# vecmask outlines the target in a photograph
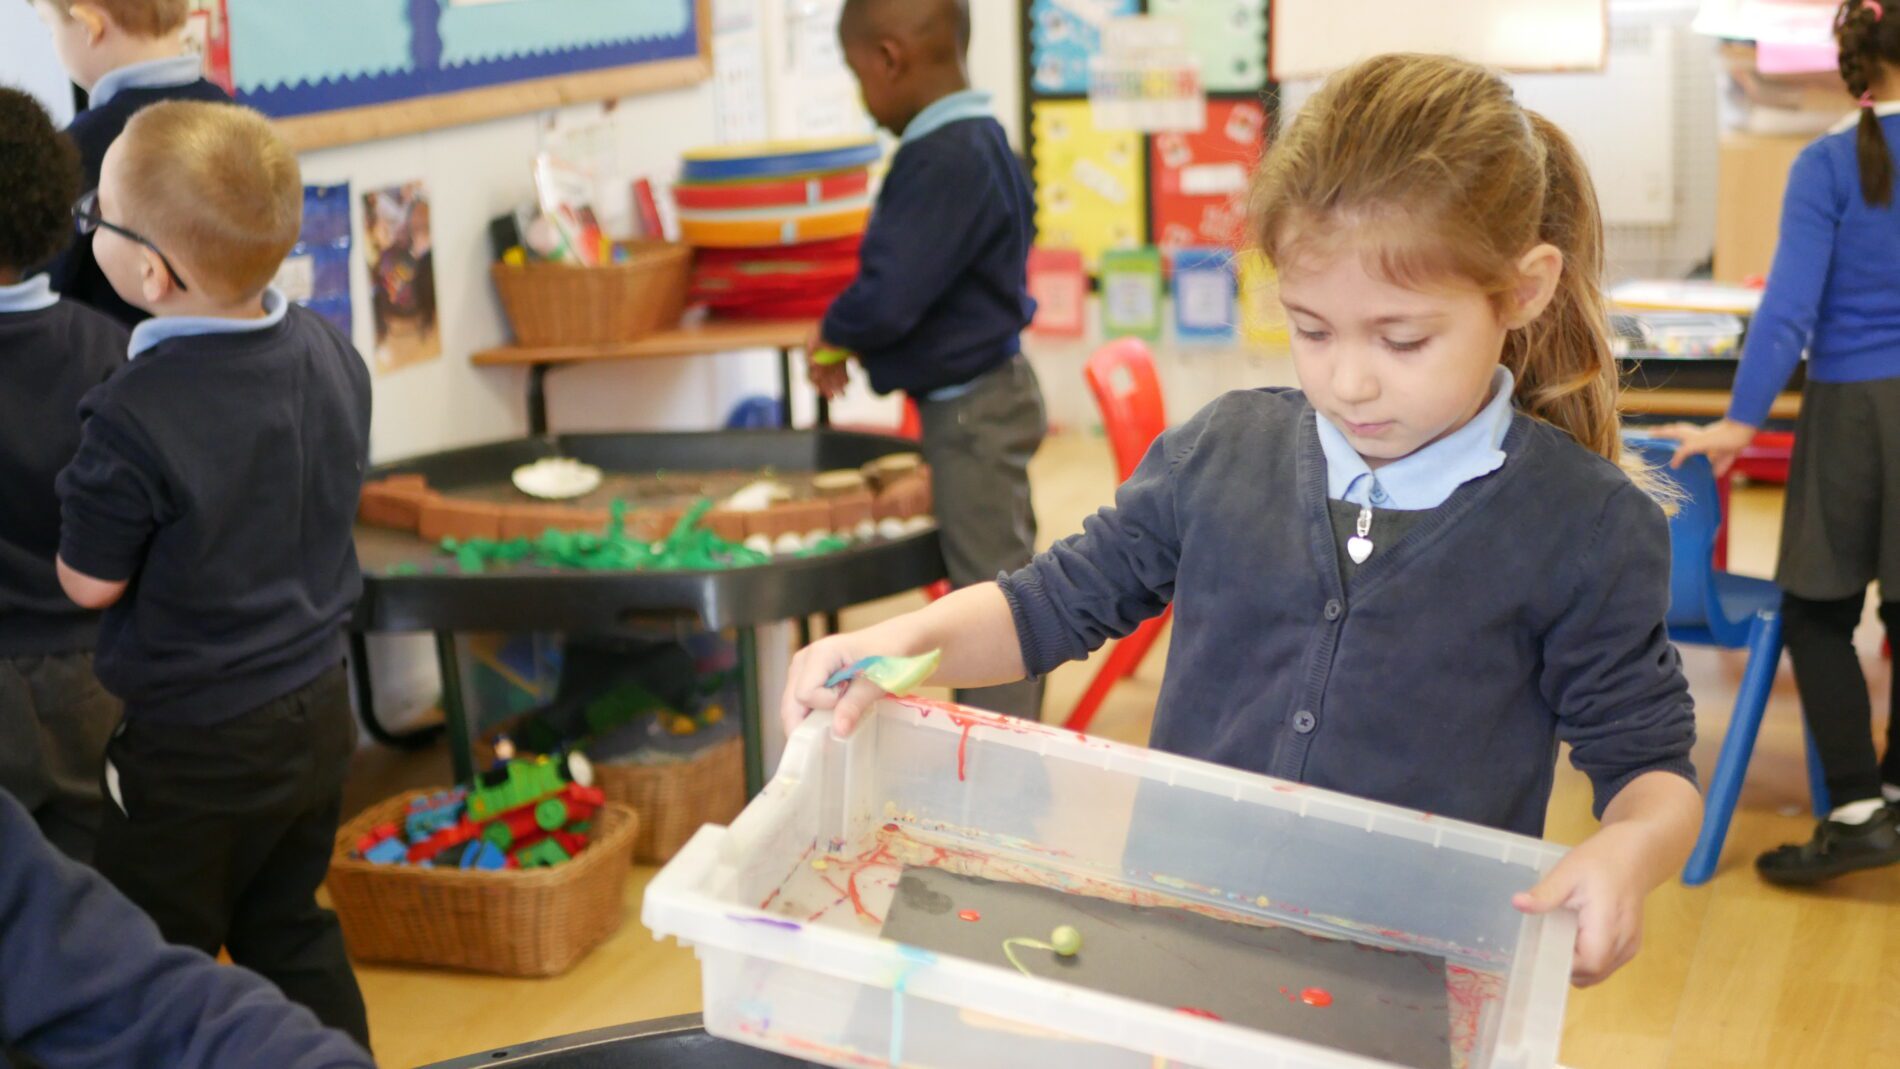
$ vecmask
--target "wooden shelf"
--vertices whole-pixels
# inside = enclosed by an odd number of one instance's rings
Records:
[[[573,346],[543,347],[503,346],[473,353],[470,361],[477,366],[524,366],[565,364],[700,355],[751,349],[783,349],[802,348],[816,330],[817,320],[708,322],[661,332],[630,342]]]
[[[1669,415],[1696,418],[1720,418],[1726,414],[1731,398],[1729,391],[1665,388],[1655,389],[1626,389],[1621,392],[1620,408],[1622,412],[1649,415]],[[1777,396],[1770,411],[1770,419],[1793,420],[1799,416],[1801,395],[1797,393],[1784,393]]]

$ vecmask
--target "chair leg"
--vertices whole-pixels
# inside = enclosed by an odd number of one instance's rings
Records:
[[[1730,724],[1706,791],[1705,814],[1699,837],[1682,875],[1685,885],[1701,885],[1713,876],[1739,795],[1779,663],[1782,648],[1780,612],[1776,611],[1759,612],[1750,627],[1747,662]]]
[[[1823,764],[1811,733],[1806,727],[1804,717],[1804,727],[1803,731],[1812,810],[1817,820],[1825,819],[1832,808]]]
[[[1135,632],[1122,640],[1122,645],[1127,647],[1125,676],[1132,676],[1137,672],[1169,621],[1171,614],[1171,604],[1161,615],[1150,619],[1141,624]]]
[[[1116,642],[1076,706],[1062,726],[1067,730],[1085,732],[1114,684],[1134,674],[1170,618],[1171,606],[1161,615],[1147,620],[1132,633]]]

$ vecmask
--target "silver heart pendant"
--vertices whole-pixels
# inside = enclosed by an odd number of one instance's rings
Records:
[[[1367,538],[1355,535],[1349,538],[1346,544],[1347,554],[1355,564],[1362,564],[1367,560],[1374,548],[1373,543]]]

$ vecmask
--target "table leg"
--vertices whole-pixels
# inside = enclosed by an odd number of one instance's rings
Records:
[[[351,630],[348,634],[348,656],[352,689],[359,718],[368,734],[379,744],[402,750],[416,750],[431,744],[443,730],[443,725],[435,724],[404,732],[394,732],[382,724],[376,714],[366,637],[362,632]]]
[[[526,411],[530,436],[544,436],[548,430],[547,407],[545,392],[545,379],[550,365],[537,363],[529,366],[527,374],[526,395]]]
[[[434,633],[438,662],[442,679],[442,703],[448,737],[454,780],[458,783],[471,782],[474,773],[473,738],[463,702],[458,656],[453,632],[438,631]]]
[[[779,363],[781,394],[781,412],[782,426],[787,429],[793,428],[793,399],[792,350],[788,347],[779,349]]]
[[[758,647],[756,629],[749,626],[737,628],[737,656],[740,679],[741,728],[744,740],[745,776],[747,799],[755,796],[762,790],[765,781],[763,747],[764,718],[766,714],[759,692]]]

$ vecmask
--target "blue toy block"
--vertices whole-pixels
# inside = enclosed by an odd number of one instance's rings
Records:
[[[470,844],[470,849],[463,855],[459,866],[464,869],[497,870],[505,867],[506,855],[493,844],[485,841]]]
[[[383,864],[401,863],[406,859],[408,847],[400,838],[392,837],[377,843],[364,853],[364,859],[372,863]]]

